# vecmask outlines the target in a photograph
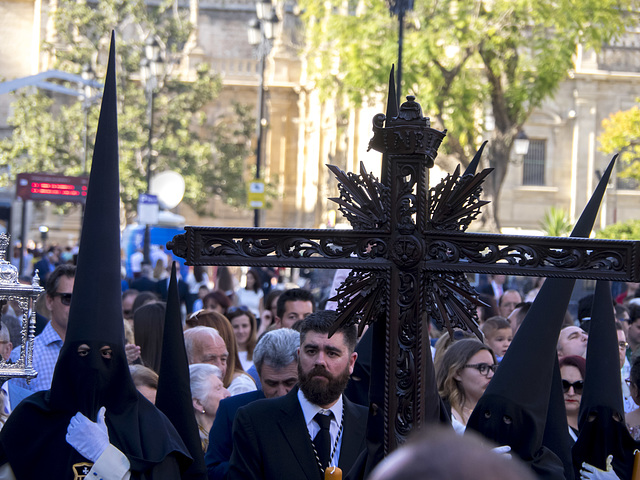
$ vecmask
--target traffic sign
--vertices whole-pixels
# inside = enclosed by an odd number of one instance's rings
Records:
[[[138,201],[138,224],[154,225],[158,223],[159,208],[159,204],[157,195],[145,194],[140,194]]]
[[[254,180],[249,184],[248,199],[248,203],[250,208],[257,209],[263,209],[265,205],[265,185],[263,181],[258,180]]]

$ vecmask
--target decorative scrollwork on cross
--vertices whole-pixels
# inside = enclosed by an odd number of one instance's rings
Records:
[[[384,385],[372,383],[372,391],[382,391],[371,411],[383,409],[384,446],[386,453],[404,442],[416,424],[432,421],[438,415],[427,398],[433,394],[435,378],[430,354],[427,323],[434,320],[449,329],[462,328],[481,336],[476,324],[475,308],[479,303],[477,294],[466,278],[466,272],[635,281],[640,280],[640,242],[494,235],[465,232],[487,202],[481,199],[482,185],[491,169],[476,173],[483,145],[462,175],[458,169],[429,191],[428,173],[446,132],[433,129],[412,96],[398,110],[395,86],[391,80],[386,114],[376,115],[373,120],[373,136],[368,147],[383,153],[382,182],[368,172],[361,163],[359,175],[344,172],[335,166],[327,166],[338,180],[339,197],[331,198],[354,229],[350,230],[186,227],[186,234],[176,236],[167,246],[191,265],[228,265],[350,269],[351,273],[337,291],[338,317],[334,330],[341,324],[357,323],[361,333],[366,325],[373,325],[375,355],[384,355]]]

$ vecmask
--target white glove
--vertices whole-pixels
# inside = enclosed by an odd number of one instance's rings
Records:
[[[508,445],[503,445],[505,446],[501,446],[493,448],[492,447],[492,451],[498,454],[502,455],[507,458],[511,458],[512,457],[510,453],[511,449],[512,448]]]
[[[585,462],[582,463],[582,469],[580,470],[581,480],[619,480],[619,478],[614,471],[611,464],[613,459],[613,455],[608,455],[606,462],[606,471],[601,470]]]
[[[106,407],[102,407],[99,411],[97,417],[97,422],[92,421],[79,412],[72,418],[68,427],[66,437],[66,441],[79,453],[87,459],[95,463],[110,444],[108,432],[105,420]]]

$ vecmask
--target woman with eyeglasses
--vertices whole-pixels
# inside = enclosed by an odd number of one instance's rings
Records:
[[[446,405],[450,407],[452,424],[456,432],[462,434],[466,427],[467,422],[478,401],[487,387],[497,368],[495,356],[490,348],[478,340],[470,338],[456,341],[446,350],[436,371],[436,377],[439,393]]]
[[[256,319],[252,312],[245,306],[229,307],[226,317],[231,323],[235,336],[238,349],[238,355],[244,371],[247,372],[253,365],[253,352],[257,342],[257,332]]]
[[[580,356],[566,356],[559,359],[559,364],[562,381],[565,407],[570,434],[574,441],[577,440],[578,430],[578,421],[580,405],[583,389],[586,366],[586,362],[584,358]]]
[[[632,398],[636,405],[640,406],[640,357],[636,357],[633,362],[630,371],[629,378],[625,379],[629,389]],[[625,415],[625,420],[630,433],[634,440],[640,440],[640,408],[637,408]]]

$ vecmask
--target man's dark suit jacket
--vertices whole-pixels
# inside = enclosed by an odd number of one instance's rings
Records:
[[[178,290],[180,302],[185,304],[187,308],[187,313],[191,313],[192,307],[193,305],[187,302],[189,295],[189,288],[187,283],[179,279],[178,282]],[[165,278],[157,281],[155,285],[155,292],[158,293],[163,301],[167,301],[169,278]]]
[[[310,437],[297,396],[297,386],[281,398],[259,400],[238,410],[233,427],[233,439],[234,447],[230,462],[228,480],[279,479],[292,479],[323,480],[318,466]],[[365,441],[367,416],[367,408],[351,403],[344,395],[344,419],[343,434],[338,466],[342,469],[344,478],[357,460],[358,456],[366,447]]]
[[[145,291],[150,291],[156,294],[157,290],[157,281],[150,279],[146,277],[141,277],[129,283],[129,287],[136,290],[140,292]]]
[[[261,390],[250,392],[233,396],[221,401],[218,408],[214,422],[209,434],[209,445],[205,455],[205,462],[207,467],[209,480],[224,480],[229,469],[229,462],[233,448],[232,435],[232,429],[233,423],[236,413],[239,408],[257,400],[266,398]]]

